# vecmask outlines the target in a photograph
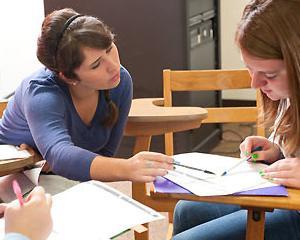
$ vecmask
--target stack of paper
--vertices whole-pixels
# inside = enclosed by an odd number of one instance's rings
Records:
[[[175,161],[181,164],[210,171],[217,174],[208,174],[204,172],[192,170],[184,167],[176,166],[175,170],[170,172],[164,177],[196,195],[203,196],[226,195],[249,190],[279,186],[261,177],[259,172],[268,166],[264,164],[244,161],[243,162],[224,176],[221,174],[226,170],[237,164],[237,161],[241,161],[241,159],[210,154],[198,153],[194,153],[186,153],[173,156]]]
[[[29,152],[26,150],[20,150],[17,146],[9,145],[0,145],[0,161],[5,160],[16,159],[23,158],[27,158],[31,156]]]

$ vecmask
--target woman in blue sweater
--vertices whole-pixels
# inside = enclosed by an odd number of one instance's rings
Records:
[[[114,36],[105,24],[97,18],[79,14],[71,9],[62,9],[53,12],[44,19],[37,47],[37,56],[39,60],[45,67],[37,71],[22,81],[8,105],[0,124],[0,143],[18,145],[25,143],[38,151],[47,162],[53,172],[57,174],[73,180],[85,181],[91,179],[105,181],[113,181],[124,180],[148,182],[153,181],[155,177],[165,175],[168,169],[172,169],[172,158],[162,154],[147,152],[141,152],[126,160],[113,157],[120,143],[132,101],[132,80],[127,70],[120,63],[117,47],[114,42]]]

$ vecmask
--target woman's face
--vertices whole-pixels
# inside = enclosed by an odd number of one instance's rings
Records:
[[[104,50],[85,47],[81,48],[84,55],[84,60],[80,66],[74,70],[79,80],[76,85],[83,87],[98,90],[111,89],[119,85],[120,79],[120,61],[118,51],[116,46],[113,42],[110,47]]]
[[[283,60],[277,59],[265,59],[259,58],[249,54],[246,50],[241,50],[242,58],[245,64],[248,69],[252,79],[251,84],[251,88],[258,88],[268,96],[271,100],[275,101],[280,99],[284,99],[289,97],[288,85],[288,81],[286,69],[285,65]]]

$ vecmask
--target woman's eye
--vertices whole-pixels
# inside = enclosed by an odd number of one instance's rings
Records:
[[[100,61],[99,61],[94,65],[93,64],[92,69],[95,69],[99,67],[100,65]]]
[[[277,75],[275,74],[265,74],[265,77],[268,79],[273,79],[277,77]]]

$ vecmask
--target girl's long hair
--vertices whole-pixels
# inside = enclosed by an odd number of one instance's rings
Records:
[[[300,27],[300,0],[253,0],[245,7],[242,18],[237,28],[235,40],[240,49],[244,50],[254,56],[264,59],[283,59],[287,71],[289,94],[289,99],[284,99],[276,101],[272,101],[262,92],[263,99],[264,119],[267,126],[275,127],[275,136],[279,136],[279,143],[289,155],[294,155],[299,148],[300,144]],[[286,111],[278,123],[274,126],[275,119],[281,111]]]

